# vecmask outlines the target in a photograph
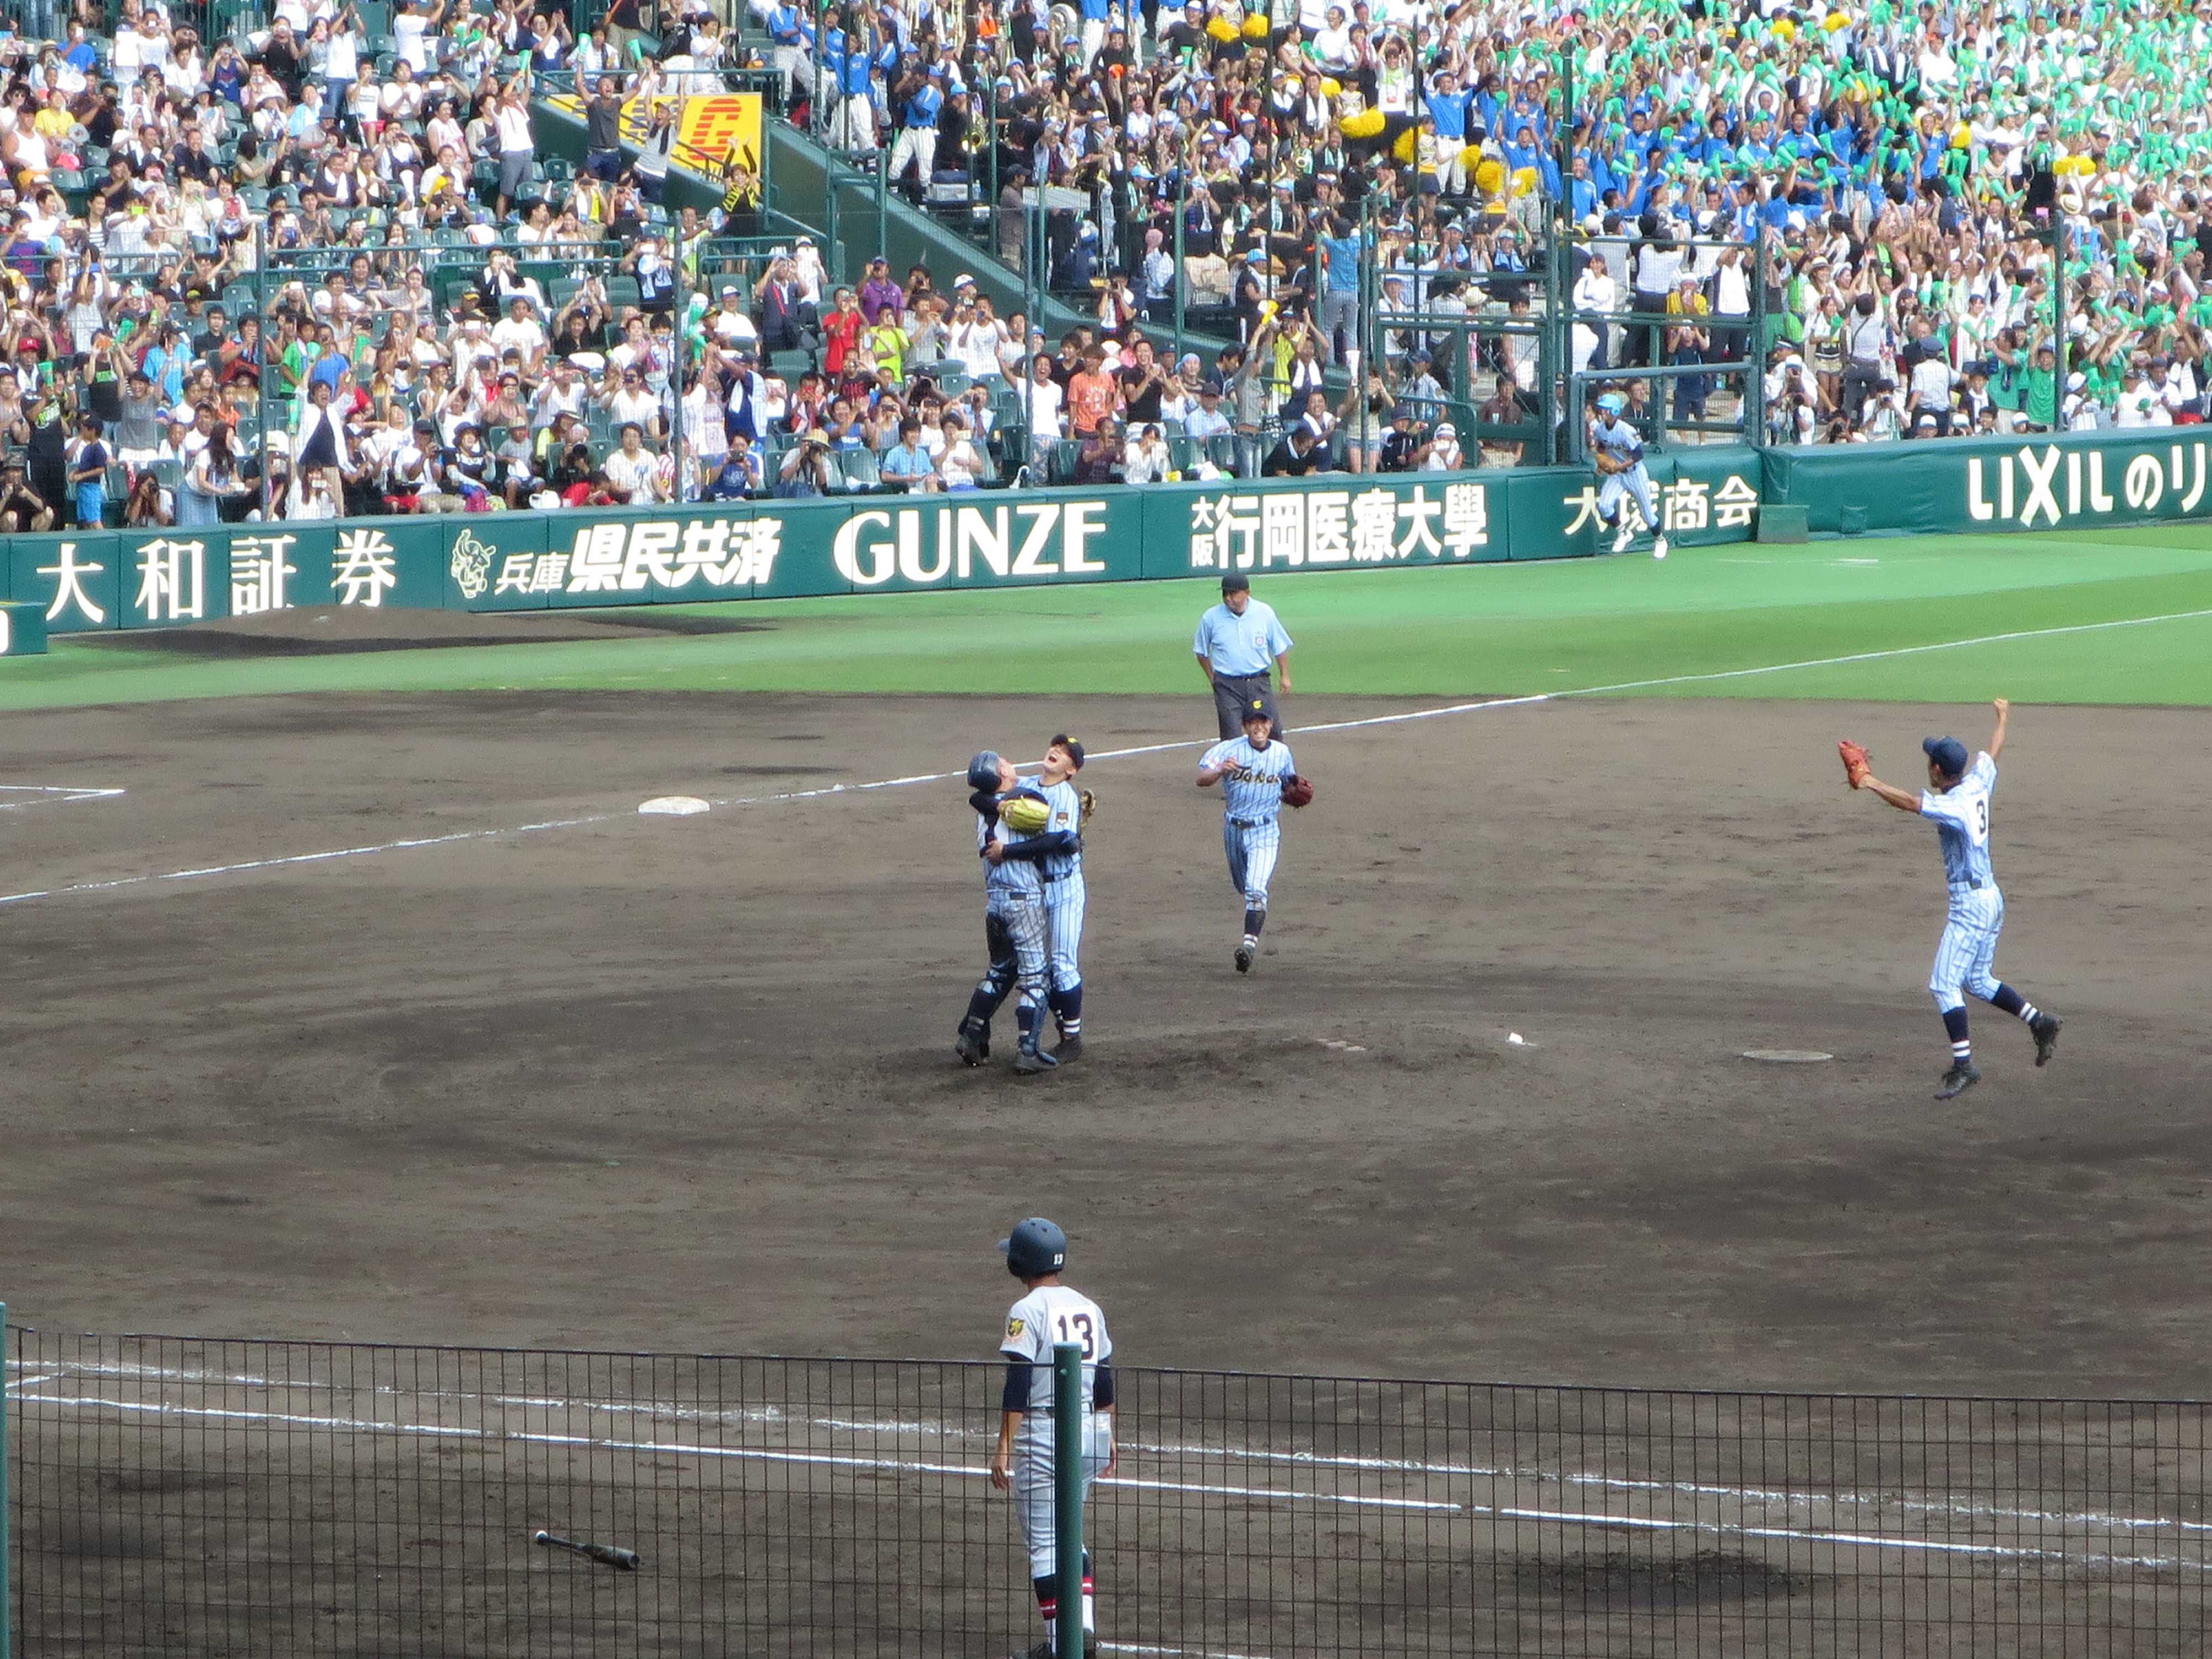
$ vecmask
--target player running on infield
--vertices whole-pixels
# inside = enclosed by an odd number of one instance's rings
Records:
[[[1230,878],[1244,896],[1243,933],[1233,960],[1238,973],[1249,973],[1256,955],[1268,905],[1268,884],[1279,855],[1285,782],[1296,776],[1288,745],[1271,740],[1273,722],[1263,702],[1255,696],[1243,711],[1243,737],[1210,747],[1202,758],[1195,780],[1200,789],[1223,784],[1224,798],[1224,839]]]
[[[1933,820],[1938,831],[1948,889],[1948,916],[1928,983],[1951,1040],[1952,1063],[1942,1079],[1936,1099],[1952,1099],[1980,1081],[1981,1073],[1972,1060],[1963,989],[2027,1024],[2034,1039],[2038,1067],[2051,1060],[2063,1024],[2058,1017],[2039,1009],[1993,975],[1993,957],[2004,918],[2004,902],[1993,877],[1989,851],[1990,801],[2008,720],[2008,701],[1997,699],[1995,729],[1986,750],[1970,758],[1963,744],[1951,737],[1924,738],[1929,788],[1918,795],[1875,779],[1855,744],[1845,748],[1845,763],[1851,787],[1869,790],[1895,808]]]
[[[1046,998],[1048,927],[1043,901],[1042,860],[1080,848],[1073,833],[1049,831],[1050,808],[1041,793],[1020,783],[1013,764],[991,750],[974,756],[966,774],[975,814],[978,854],[985,860],[986,933],[990,966],[975,990],[956,1036],[956,1054],[969,1066],[981,1066],[988,1059],[990,1020],[1009,994],[1019,987],[1017,1018],[1020,1033],[1015,1071],[1029,1075],[1052,1069],[1056,1062],[1038,1046]]]
[[[1612,550],[1617,554],[1629,548],[1638,528],[1626,510],[1632,499],[1645,525],[1654,531],[1653,557],[1663,561],[1669,549],[1665,537],[1658,532],[1661,519],[1653,487],[1644,464],[1643,438],[1624,417],[1627,400],[1621,393],[1609,392],[1599,397],[1590,431],[1595,468],[1601,477],[1597,507],[1603,520],[1618,524]]]
[[[1057,1553],[1053,1347],[1064,1342],[1081,1346],[1084,1368],[1083,1481],[1086,1506],[1092,1481],[1115,1470],[1113,1347],[1103,1311],[1095,1302],[1060,1281],[1067,1248],[1063,1231],[1047,1218],[1033,1218],[1020,1222],[998,1246],[1026,1291],[1009,1310],[1000,1350],[1007,1362],[1000,1431],[989,1472],[994,1488],[1012,1492],[1029,1553],[1031,1578],[1045,1630],[1045,1642],[1030,1650],[1027,1659],[1053,1659],[1057,1624]],[[1097,1647],[1091,1553],[1086,1549],[1082,1566],[1082,1622],[1086,1652]]]
[[[1082,985],[1079,961],[1086,896],[1079,845],[1075,850],[1047,855],[1040,866],[1043,902],[1048,925],[1048,1004],[1056,1021],[1058,1041],[1050,1055],[1056,1064],[1066,1064],[1081,1057]],[[1051,809],[1048,832],[1081,832],[1093,803],[1088,791],[1079,791],[1072,781],[1085,763],[1084,744],[1063,733],[1054,735],[1048,747],[1036,787]]]

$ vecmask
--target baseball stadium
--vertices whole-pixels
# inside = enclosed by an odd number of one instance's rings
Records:
[[[27,1653],[998,1653],[1034,1638],[1018,1539],[984,1474],[1000,1384],[990,1340],[1007,1285],[990,1242],[1029,1212],[1066,1226],[1075,1277],[1114,1319],[1126,1445],[1089,1506],[1105,1652],[2201,1652],[2205,1458],[2201,1376],[2204,905],[2189,850],[2209,803],[2198,738],[2212,684],[2212,534],[2169,526],[1978,538],[1875,538],[1441,569],[1261,575],[1253,586],[1296,637],[1285,739],[1317,798],[1287,823],[1261,960],[1240,977],[1214,800],[1191,787],[1213,714],[1188,642],[1212,580],[496,617],[319,608],[168,632],[78,638],[7,665],[13,1131],[6,1171],[18,1640]],[[1030,763],[1060,731],[1087,745],[1086,1054],[1045,1078],[958,1064],[951,1039],[984,955],[965,762],[979,748]],[[1995,696],[2014,704],[1994,846],[2013,908],[1999,963],[2068,1022],[2047,1068],[2025,1031],[1982,1010],[1980,1088],[1937,1106],[1942,1035],[1921,981],[1945,912],[1935,836],[1844,786],[1836,740],[1863,740],[1878,775],[1915,781],[1924,735],[1984,742]],[[636,1577],[531,1549],[538,1528],[641,1551]],[[155,1329],[285,1341],[63,1335]],[[641,816],[671,794],[709,811]]]
[[[8,965],[0,1246],[0,1659],[2201,1659],[2212,1650],[2210,901],[2199,866],[2212,805],[2212,3],[1573,0],[0,0],[0,929]]]

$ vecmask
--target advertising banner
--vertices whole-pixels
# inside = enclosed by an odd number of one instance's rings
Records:
[[[36,605],[0,602],[0,658],[45,654],[47,650],[47,637],[43,614]]]
[[[2045,530],[2183,518],[2211,511],[2212,428],[2194,425],[2051,437],[1923,441],[1766,451],[1766,498],[1808,507],[1810,529],[1816,533],[1984,533],[2001,530]]]
[[[663,94],[659,103],[678,106],[676,161],[717,179],[733,143],[741,158],[757,174],[761,168],[763,98],[757,93],[719,93],[705,95],[678,97]],[[624,101],[619,125],[624,143],[641,149],[650,131],[650,112],[644,99],[634,95]],[[543,100],[580,125],[586,120],[585,100],[576,94],[562,93]]]
[[[1297,479],[916,495],[862,494],[810,500],[230,526],[14,538],[4,569],[11,596],[33,606],[52,632],[166,627],[312,606],[422,607],[487,611],[1158,580],[1230,572],[1418,568],[1589,555],[1605,546],[1594,474],[1563,468],[1464,474],[1322,475]],[[1747,538],[1759,505],[1755,453],[1716,447],[1656,456],[1650,465],[1656,507],[1668,537],[1687,545]]]

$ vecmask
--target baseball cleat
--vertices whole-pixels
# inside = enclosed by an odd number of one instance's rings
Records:
[[[2059,1017],[2044,1012],[2029,1025],[2036,1044],[2036,1066],[2045,1066],[2052,1057],[2063,1023]]]
[[[956,1036],[955,1054],[968,1067],[980,1066],[988,1060],[989,1046],[988,1033],[963,1028]]]
[[[1940,1100],[1948,1100],[1957,1097],[1980,1081],[1983,1075],[1970,1060],[1956,1062],[1945,1073],[1935,1098]]]
[[[1668,555],[1668,544],[1664,536],[1655,538],[1652,556],[1655,560],[1664,560]]]
[[[1014,1070],[1018,1073],[1028,1075],[1046,1072],[1055,1068],[1057,1062],[1054,1056],[1033,1048],[1024,1048],[1018,1054],[1014,1064]]]
[[[1051,1057],[1056,1065],[1064,1065],[1080,1059],[1083,1052],[1083,1042],[1080,1035],[1073,1036],[1063,1036],[1051,1052]]]
[[[1625,551],[1630,544],[1634,533],[1629,524],[1624,521],[1617,531],[1613,544],[1612,551],[1615,553]]]
[[[1241,944],[1235,952],[1234,960],[1237,971],[1242,974],[1249,974],[1255,957],[1255,951],[1250,943]]]

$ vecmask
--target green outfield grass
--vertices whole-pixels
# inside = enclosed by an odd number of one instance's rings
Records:
[[[1856,540],[1685,550],[1662,564],[1644,557],[1260,578],[1298,643],[1293,663],[1298,692],[1451,697],[1607,690],[1605,694],[1972,701],[1998,694],[2032,702],[2212,703],[2212,524],[2081,533]],[[0,708],[297,691],[609,689],[974,693],[1191,691],[1199,683],[1188,641],[1212,585],[1195,580],[758,603],[715,607],[772,627],[735,634],[214,661],[136,646],[58,641],[51,656],[0,663]]]

